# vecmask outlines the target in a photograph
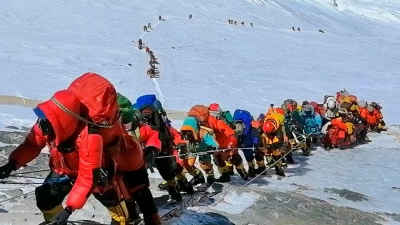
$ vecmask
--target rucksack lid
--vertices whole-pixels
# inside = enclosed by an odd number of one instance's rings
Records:
[[[211,111],[222,112],[222,111],[219,104],[217,103],[213,103],[209,105],[209,110]]]
[[[117,94],[115,89],[113,85],[107,79],[96,73],[89,72],[82,75],[73,81],[67,89],[77,96],[80,100],[82,104],[81,111],[81,117],[87,118],[95,124],[102,127],[113,125],[118,121],[119,117],[119,109],[117,101]]]
[[[154,94],[150,94],[146,95],[143,95],[139,97],[138,98],[136,101],[135,106],[138,110],[142,112],[143,109],[150,109],[154,111],[154,113],[159,113],[160,115],[164,113],[161,102],[158,100]]]
[[[198,121],[202,123],[209,119],[210,113],[208,107],[207,107],[203,105],[195,105],[189,110],[188,115],[189,116],[191,116],[197,118]]]
[[[134,113],[134,109],[133,109],[131,101],[123,95],[119,93],[117,93],[117,100],[119,108],[121,113],[123,125],[124,124],[131,122],[132,122],[133,117]]]

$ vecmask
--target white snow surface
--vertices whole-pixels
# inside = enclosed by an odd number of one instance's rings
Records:
[[[183,0],[157,1],[153,0],[113,1],[100,0],[94,1],[59,1],[39,0],[32,3],[20,0],[12,1],[0,1],[1,15],[0,61],[1,71],[0,94],[45,100],[51,97],[54,92],[65,88],[78,76],[89,71],[97,72],[110,80],[120,92],[134,101],[138,96],[149,93],[155,93],[167,109],[187,111],[192,105],[219,102],[223,109],[245,108],[255,114],[265,112],[271,102],[279,105],[287,98],[322,102],[324,94],[334,94],[343,87],[363,100],[381,102],[386,123],[391,124],[400,124],[398,113],[400,109],[397,94],[400,84],[398,72],[400,68],[399,23],[400,1],[348,0],[337,0],[338,7],[334,7],[331,0],[245,0],[241,1]],[[337,204],[374,212],[400,212],[399,191],[392,187],[400,187],[400,181],[396,179],[399,166],[393,159],[399,158],[400,139],[399,128],[393,125],[387,134],[371,134],[372,143],[344,151],[334,150],[330,153],[318,148],[309,159],[297,155],[298,164],[286,170],[290,176],[281,180],[261,178],[268,181],[251,184],[282,191],[293,190]],[[7,131],[6,126],[29,127],[37,120],[29,108],[10,106],[0,106],[0,128]],[[145,75],[148,65],[148,56],[137,48],[137,41],[140,36],[159,60],[160,79],[150,79]],[[347,189],[364,195],[370,200],[355,202],[324,192],[324,188]],[[94,207],[97,203],[93,199],[75,218],[89,218],[99,209]],[[241,196],[249,200],[235,208],[229,204],[224,206],[237,213],[254,203],[251,196]],[[28,221],[11,220],[13,224],[29,224],[40,221],[40,215],[32,215]],[[20,200],[13,205],[28,207],[23,213],[38,213],[34,205],[22,205]],[[227,24],[228,18],[245,22],[245,26]],[[142,27],[150,22],[153,26],[150,32],[142,33]],[[189,211],[183,218],[185,222],[195,221]],[[0,224],[10,224],[3,214],[0,218]],[[109,218],[105,215],[96,221],[103,222]],[[179,128],[182,121],[174,121],[174,126]],[[292,26],[301,28],[300,32],[291,30]],[[162,15],[165,21],[159,22],[158,15]],[[187,20],[190,12],[194,20]],[[6,188],[19,188],[14,185]],[[251,21],[255,27],[248,26]],[[157,173],[150,176],[160,177]]]
[[[246,192],[239,194],[235,191],[229,191],[220,202],[218,202],[215,206],[209,207],[216,210],[225,212],[229,214],[240,214],[246,209],[252,206],[260,197],[260,195],[255,193],[248,193]]]
[[[352,149],[326,151],[320,148],[314,151],[312,157],[307,157],[301,156],[299,152],[294,154],[295,160],[298,164],[292,165],[285,171],[289,176],[281,180],[266,178],[262,179],[268,182],[255,182],[248,186],[256,186],[274,190],[287,191],[295,191],[313,197],[325,200],[332,204],[351,207],[370,212],[379,212],[398,213],[400,210],[400,204],[397,200],[400,196],[400,181],[396,175],[400,165],[392,160],[400,156],[400,133],[390,135],[387,133],[380,134],[368,134],[372,142],[365,145],[358,146]],[[363,195],[369,200],[362,200],[352,201],[336,195],[332,193],[326,192],[324,188],[346,189]]]
[[[23,127],[29,128],[36,122],[37,118],[32,110],[32,109],[26,107],[18,106],[12,106],[6,105],[8,106],[0,106],[0,129],[3,130],[8,130],[15,131],[15,129],[10,128],[6,128],[10,126],[15,127],[20,129]]]

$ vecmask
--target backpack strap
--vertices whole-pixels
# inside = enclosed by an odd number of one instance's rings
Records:
[[[71,111],[63,105],[56,99],[55,100],[54,95],[52,98],[51,96],[51,101],[58,107],[63,111],[68,114],[77,119],[88,124],[92,124],[91,125],[103,128],[111,128],[115,125],[101,124],[97,124],[90,121],[78,115]],[[121,115],[118,120],[120,123],[121,119]]]
[[[215,133],[212,129],[204,126],[199,126],[201,127],[199,128],[204,130],[209,134],[215,139],[216,138]]]

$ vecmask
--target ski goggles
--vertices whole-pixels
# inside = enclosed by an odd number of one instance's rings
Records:
[[[43,135],[48,135],[46,136],[54,135],[54,130],[50,122],[47,118],[43,111],[38,107],[37,107],[33,109],[34,112],[38,118],[37,122],[40,130],[42,131]]]

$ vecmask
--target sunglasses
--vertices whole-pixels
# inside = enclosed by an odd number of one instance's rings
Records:
[[[38,120],[37,124],[38,122],[39,127],[44,135],[48,135],[46,136],[52,135],[54,134],[54,130],[49,120],[47,119],[38,119]]]

